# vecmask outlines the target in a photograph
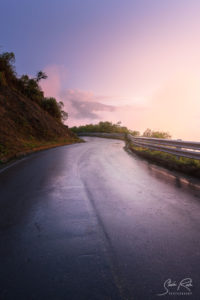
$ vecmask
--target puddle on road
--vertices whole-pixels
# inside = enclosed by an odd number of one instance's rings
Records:
[[[183,175],[179,173],[174,171],[174,172],[171,171],[158,166],[152,165],[151,163],[147,163],[146,166],[150,175],[153,176],[162,181],[167,182],[174,185],[176,188],[180,188],[191,193],[191,191],[194,195],[195,196],[200,198],[200,183],[198,179]]]
[[[156,165],[142,158],[131,152],[131,153],[127,151],[128,154],[135,158],[137,162],[142,165],[142,167],[146,169],[149,174],[159,180],[169,184],[173,185],[177,188],[180,188],[186,192],[191,193],[196,197],[200,198],[200,180],[197,178],[184,174],[181,173],[177,171],[171,171],[161,166]]]

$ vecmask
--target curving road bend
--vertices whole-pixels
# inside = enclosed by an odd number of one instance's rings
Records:
[[[87,142],[53,149],[35,154],[0,172],[0,299],[23,300],[35,299],[62,300],[131,299],[135,300],[162,299],[181,299],[186,296],[158,296],[166,291],[163,286],[166,279],[170,278],[178,283],[185,278],[192,278],[191,295],[187,299],[200,299],[200,185],[187,182],[177,174],[165,170],[129,154],[123,148],[125,143],[117,140],[85,137]],[[181,287],[182,292],[187,291],[185,287]]]

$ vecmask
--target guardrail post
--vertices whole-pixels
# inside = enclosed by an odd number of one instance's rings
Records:
[[[181,150],[183,148],[180,146],[176,146],[176,149]],[[180,156],[178,155],[177,154],[177,159],[180,160]],[[182,139],[177,139],[177,141],[182,141]]]

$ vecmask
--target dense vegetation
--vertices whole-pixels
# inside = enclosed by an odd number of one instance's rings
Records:
[[[80,139],[64,125],[62,121],[67,118],[68,114],[63,111],[63,102],[58,102],[53,98],[45,98],[43,92],[39,86],[40,80],[48,78],[47,76],[43,71],[38,72],[35,78],[31,78],[27,75],[17,76],[14,65],[15,57],[13,53],[5,53],[0,54],[0,164],[24,155],[31,152],[49,148],[57,146],[69,144],[80,141]]]
[[[139,147],[131,143],[127,144],[127,148],[131,149],[134,152],[142,157],[143,157],[158,165],[163,166],[171,170],[173,170],[180,171],[193,176],[200,178],[200,161],[198,160],[188,158],[184,157],[178,157],[175,155],[155,150],[151,150],[147,148]]]
[[[0,55],[0,87],[8,86],[24,95],[39,105],[43,109],[45,110],[58,121],[61,122],[67,119],[68,115],[63,109],[64,104],[61,102],[57,102],[55,98],[48,98],[44,97],[44,94],[39,85],[40,80],[48,78],[44,72],[40,71],[37,73],[35,78],[31,78],[27,75],[23,75],[20,77],[18,77],[14,67],[15,60],[15,56],[13,52],[6,52],[1,54]]]
[[[121,122],[115,123],[117,124],[110,122],[106,121],[104,122],[100,122],[97,124],[89,124],[77,127],[76,126],[71,128],[72,131],[76,133],[91,132],[111,133],[129,133],[135,136],[139,136],[140,135],[139,131],[134,131],[130,130],[126,127],[125,126],[121,126]]]
[[[168,139],[172,138],[171,137],[171,136],[168,132],[158,131],[152,131],[152,130],[148,128],[148,129],[145,130],[143,134],[143,137],[159,138]]]
[[[131,130],[124,126],[121,126],[121,122],[114,123],[106,121],[104,122],[100,122],[97,124],[90,124],[84,125],[77,127],[76,126],[71,128],[72,131],[76,133],[92,132],[111,133],[124,133],[128,134],[128,133],[134,136],[140,136],[140,132]],[[168,132],[158,131],[153,131],[149,128],[145,130],[142,136],[144,137],[161,138],[165,139],[169,139],[172,137],[171,136]]]

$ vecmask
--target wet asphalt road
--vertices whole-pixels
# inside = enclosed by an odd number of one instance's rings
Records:
[[[122,141],[87,137],[87,142],[53,149],[35,154],[0,172],[0,299],[24,300],[35,299],[49,300],[64,299],[86,300],[107,299],[132,299],[136,300],[161,299],[200,299],[200,187],[185,183],[179,176],[152,165],[124,151]],[[190,287],[192,296],[156,296],[164,291],[163,282],[169,278],[177,282],[188,277],[192,279],[193,287]],[[187,292],[186,288],[182,287],[181,292]]]

